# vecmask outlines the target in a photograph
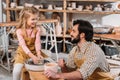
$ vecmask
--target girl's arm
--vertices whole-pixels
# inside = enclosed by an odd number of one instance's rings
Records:
[[[18,29],[16,32],[19,43],[19,46],[21,46],[23,50],[26,54],[31,53],[31,52],[27,46],[26,45],[24,38],[23,38],[21,29]]]
[[[16,32],[19,43],[19,46],[21,46],[23,50],[26,54],[28,54],[29,57],[32,58],[33,62],[36,64],[37,64],[39,59],[34,55],[32,53],[26,45],[24,38],[23,38],[21,29],[18,29]]]
[[[40,29],[41,28],[37,27],[37,30],[35,43],[35,50],[36,48],[37,55],[39,58],[43,58],[41,55],[41,51],[40,53],[41,47],[40,34]]]

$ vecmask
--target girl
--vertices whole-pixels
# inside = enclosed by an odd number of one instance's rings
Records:
[[[27,59],[31,58],[35,64],[37,64],[39,60],[43,58],[43,56],[41,54],[40,49],[41,51],[40,40],[40,30],[37,26],[36,28],[36,24],[39,16],[39,11],[34,7],[25,7],[20,13],[19,23],[19,27],[18,25],[17,28],[16,32],[19,43],[19,45],[17,51],[16,51],[17,53],[15,57],[15,64],[13,70],[13,80],[20,80],[21,76],[21,72],[24,65],[24,63]]]

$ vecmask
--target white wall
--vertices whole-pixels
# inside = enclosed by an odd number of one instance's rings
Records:
[[[74,14],[73,16],[73,20],[76,19],[82,19],[90,21],[93,25],[95,27],[100,27],[102,25],[107,25],[116,26],[120,26],[120,14],[115,14],[107,15],[103,14],[105,15],[101,14],[102,15],[98,14],[89,14],[85,13],[87,14]]]
[[[108,25],[119,26],[120,26],[120,14],[113,14],[109,15],[102,17],[102,24]]]

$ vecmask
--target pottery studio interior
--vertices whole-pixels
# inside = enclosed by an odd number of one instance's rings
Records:
[[[120,0],[0,0],[0,80],[120,80]]]

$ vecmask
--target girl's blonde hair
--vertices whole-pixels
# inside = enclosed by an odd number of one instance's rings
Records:
[[[34,7],[24,7],[23,10],[22,9],[19,15],[19,26],[18,24],[17,29],[20,28],[26,29],[27,25],[27,20],[30,16],[30,12],[31,14],[35,14],[39,15],[39,10]]]

